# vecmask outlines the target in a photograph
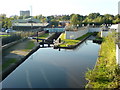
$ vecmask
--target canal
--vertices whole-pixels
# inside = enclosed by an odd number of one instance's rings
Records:
[[[92,69],[94,66],[96,62],[100,45],[97,44],[92,42],[92,40],[87,40],[84,42],[75,49],[71,50],[65,49],[57,50],[59,49],[47,48],[41,48],[39,49],[34,53],[24,62],[19,66],[8,76],[3,80],[2,84],[3,88],[84,88],[87,82],[85,79],[85,73],[88,69],[88,68]]]

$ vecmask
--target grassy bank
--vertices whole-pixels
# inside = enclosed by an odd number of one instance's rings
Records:
[[[88,33],[76,39],[77,40],[82,40],[92,34],[93,33]]]
[[[0,35],[0,37],[7,37],[12,35]]]
[[[69,39],[66,39],[62,40],[63,44],[58,45],[61,47],[68,47],[70,45],[75,45],[80,41],[78,40],[73,40]]]
[[[33,40],[29,40],[26,44],[25,49],[22,50],[28,52],[33,49],[33,47],[35,47],[34,41]]]
[[[114,35],[112,34],[107,37],[105,37],[101,46],[101,48],[99,52],[99,57],[97,61],[96,65],[93,70],[88,70],[88,72],[86,74],[86,80],[90,81],[89,82],[86,86],[86,88],[118,88],[119,84],[118,81],[120,80],[118,67],[116,63],[116,51]]]
[[[17,62],[16,58],[12,58],[10,59],[3,64],[2,67],[3,70],[8,67],[8,66]]]
[[[20,60],[30,52],[35,46],[35,44],[33,40],[26,40],[24,41],[12,46],[4,51],[4,55],[5,53],[4,57],[8,56],[6,57],[8,58],[4,58],[3,62],[4,62],[2,66],[2,68],[3,70],[9,67],[10,65],[15,63],[19,61]]]
[[[85,38],[92,34],[93,33],[88,33],[74,40],[69,39],[65,39],[65,33],[62,33],[62,35],[60,37],[62,41],[62,44],[59,45],[59,47],[67,47],[73,45],[75,45]]]

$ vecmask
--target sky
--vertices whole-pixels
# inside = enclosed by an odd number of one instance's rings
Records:
[[[24,10],[23,11],[27,10],[31,10],[30,6],[31,8],[32,6],[32,11],[31,15],[33,16],[42,14],[42,15],[46,16],[51,15],[66,15],[70,14],[68,15],[75,13],[73,14],[87,15],[91,13],[95,13],[99,12],[101,14],[111,14],[115,15],[118,14],[118,3],[120,0],[1,0],[0,5],[0,14],[6,14],[8,17],[14,15],[18,15],[19,17],[20,13],[20,10]]]

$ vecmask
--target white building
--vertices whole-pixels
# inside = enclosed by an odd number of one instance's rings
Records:
[[[26,11],[20,11],[20,16],[30,16],[30,11],[28,10]]]
[[[41,27],[45,27],[49,25],[49,23],[41,23],[40,20],[32,18],[27,18],[29,19],[24,19],[12,20],[12,28],[15,30],[20,30],[29,29],[33,29]]]
[[[111,30],[116,30],[117,33],[118,31],[118,24],[114,24],[109,27]]]

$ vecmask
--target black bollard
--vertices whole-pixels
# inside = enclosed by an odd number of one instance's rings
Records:
[[[48,43],[48,47],[50,47],[50,43]]]
[[[38,41],[38,31],[37,33],[37,43]]]
[[[59,43],[61,43],[61,38],[59,38]]]
[[[44,47],[44,40],[42,40],[42,47]]]

